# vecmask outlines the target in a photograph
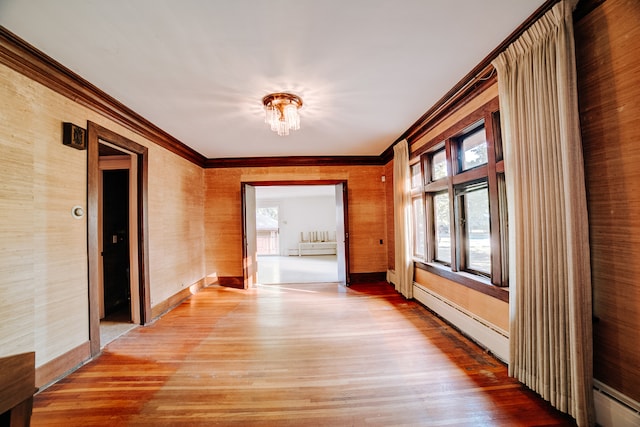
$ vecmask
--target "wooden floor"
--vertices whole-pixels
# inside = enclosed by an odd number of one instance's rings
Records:
[[[387,283],[356,285],[346,289],[335,284],[265,285],[246,291],[214,286],[203,290],[150,326],[137,328],[108,345],[100,357],[35,396],[32,426],[208,426],[212,425],[263,426],[571,426],[574,421],[556,411],[506,374],[506,367],[424,309],[420,304],[404,300]]]

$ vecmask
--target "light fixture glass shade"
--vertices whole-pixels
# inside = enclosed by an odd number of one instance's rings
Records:
[[[302,101],[300,97],[296,95],[288,93],[276,93],[265,96],[262,101],[265,109],[265,123],[269,123],[272,131],[276,131],[278,135],[283,136],[289,135],[289,130],[298,130],[300,127],[300,119],[298,111],[302,106]]]

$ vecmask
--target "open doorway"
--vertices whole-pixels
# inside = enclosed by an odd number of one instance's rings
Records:
[[[345,231],[346,213],[344,199],[346,195],[346,182],[307,182],[299,184],[287,182],[267,185],[261,184],[249,185],[252,191],[243,191],[244,198],[248,194],[255,198],[255,226],[249,221],[245,221],[245,232],[246,244],[250,247],[255,238],[256,253],[255,262],[246,262],[252,257],[245,258],[245,266],[257,266],[255,283],[264,284],[337,282],[347,284],[347,269],[346,244],[348,235]],[[253,214],[249,208],[244,215],[249,217]],[[245,200],[245,209],[253,204]],[[252,226],[256,228],[252,237]]]
[[[132,154],[102,140],[99,144],[99,164],[100,176],[98,210],[99,249],[101,256],[99,263],[100,274],[99,281],[100,342],[102,347],[133,328],[139,321],[138,305],[132,305],[132,297],[137,301],[139,297],[136,278],[131,273],[137,271],[136,258],[131,249],[137,247],[136,232],[136,211],[130,208],[138,203],[135,188],[136,176],[132,175],[136,168],[131,166]]]
[[[107,320],[126,323],[131,323],[130,255],[129,250],[129,169],[117,169],[115,170],[103,170],[102,213],[102,233],[103,285],[101,313],[101,320]]]
[[[105,344],[136,325],[145,323],[150,316],[151,311],[148,284],[148,255],[146,207],[147,203],[147,148],[89,121],[88,126],[88,192],[87,211],[89,274],[89,337],[91,356],[97,355]]]

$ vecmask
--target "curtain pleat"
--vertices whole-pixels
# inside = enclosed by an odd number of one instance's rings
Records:
[[[509,373],[533,389],[559,409],[572,415],[580,426],[594,425],[592,373],[591,289],[586,198],[578,112],[572,14],[577,0],[560,2],[531,27],[493,62],[498,74],[502,130],[504,139],[505,175],[509,223],[509,277],[511,289],[510,314],[510,355]]]
[[[394,224],[395,244],[394,248],[395,252],[395,286],[396,290],[408,299],[413,298],[413,272],[412,249],[412,232],[411,209],[409,153],[407,140],[402,140],[394,146],[393,180],[394,184]]]

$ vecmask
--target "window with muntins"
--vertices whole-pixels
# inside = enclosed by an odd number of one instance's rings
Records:
[[[414,236],[414,242],[419,248],[414,251],[415,260],[437,267],[436,271],[465,275],[464,277],[499,286],[507,286],[506,194],[504,187],[504,169],[499,128],[499,113],[485,108],[472,114],[450,129],[443,139],[427,143],[419,154],[420,160],[413,164],[420,166],[412,169],[412,182],[418,182],[417,173],[422,173],[422,186],[414,185],[413,194],[414,229],[419,235]]]

